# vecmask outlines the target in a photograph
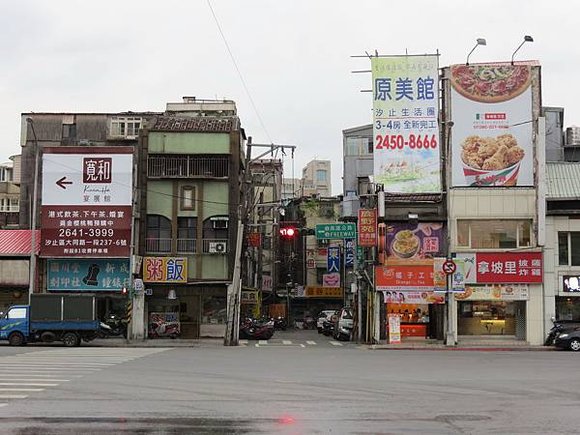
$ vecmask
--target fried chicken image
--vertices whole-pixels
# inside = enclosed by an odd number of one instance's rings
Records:
[[[524,150],[520,147],[516,145],[509,149],[506,156],[508,166],[511,166],[523,159],[523,158],[525,154]]]
[[[491,137],[482,137],[475,135],[469,136],[464,139],[462,146],[461,158],[466,165],[475,169],[494,171],[504,169],[517,163],[523,159],[525,155],[524,150],[518,146],[516,138],[511,134],[503,134],[495,138]]]
[[[507,167],[506,160],[507,155],[508,147],[502,144],[493,156],[487,159],[482,165],[482,169],[487,170],[498,170]]]

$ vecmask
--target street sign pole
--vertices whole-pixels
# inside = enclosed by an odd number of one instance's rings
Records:
[[[445,342],[446,346],[454,346],[455,344],[453,322],[453,299],[452,287],[451,282],[455,267],[450,267],[445,269],[446,275],[446,313],[447,325],[446,340]],[[445,263],[446,265],[450,262],[455,266],[453,260],[448,258]]]

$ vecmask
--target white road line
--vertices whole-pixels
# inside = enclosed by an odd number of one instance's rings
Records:
[[[305,342],[309,345],[316,345],[316,342],[314,341],[307,341]]]
[[[268,343],[268,341],[266,340],[260,340],[259,339],[258,344],[263,345],[267,345]]]
[[[3,407],[8,405],[8,403],[0,403],[0,407]]]
[[[300,347],[305,348],[306,346],[307,345],[301,344],[300,343]]]
[[[257,343],[256,342],[255,347],[260,347],[259,343]]]
[[[49,362],[51,363],[55,363],[61,366],[65,366],[76,367],[80,366],[89,367],[93,367],[110,366],[115,364],[113,363],[102,363],[80,362],[71,362],[53,361]],[[30,366],[34,367],[39,366],[45,366],[48,362],[40,361],[29,361],[18,363],[17,361],[13,362],[4,362],[0,361],[0,368],[6,366],[13,366],[17,365],[24,366]]]
[[[55,375],[56,373],[45,374],[31,373],[26,372],[22,373],[18,371],[8,371],[2,370],[4,371],[0,371],[0,378],[4,377],[21,376],[26,376],[28,379],[33,378],[40,378],[44,380],[45,378],[49,378]],[[68,371],[64,374],[72,378],[78,378],[84,375],[78,374],[70,374]]]
[[[339,342],[334,341],[330,341],[331,344],[335,346],[343,346],[343,344]]]
[[[38,392],[43,391],[46,389],[42,388],[0,388],[0,394],[3,392]]]
[[[292,341],[290,340],[282,340],[282,343],[285,345],[291,345],[292,343]]]
[[[40,387],[46,387],[57,386],[60,384],[56,383],[40,383],[20,382],[6,382],[4,383],[0,382],[0,388],[6,386],[19,386]]]
[[[246,339],[242,340],[239,340],[239,344],[248,344],[248,340],[244,340]]]
[[[102,370],[102,368],[67,368],[45,367],[41,366],[37,367],[21,367],[16,366],[12,367],[6,367],[6,370],[0,367],[0,373],[6,373],[18,371],[26,372],[27,371],[52,372],[50,373],[59,372],[66,372],[64,373],[73,372],[80,372],[78,373],[87,372],[94,372]]]
[[[6,385],[1,382],[7,381],[14,382],[28,382],[32,381],[49,382],[68,382],[71,380],[69,379],[58,379],[50,378],[46,379],[40,378],[42,379],[20,378],[7,377],[5,378],[1,376],[0,377],[0,385]]]
[[[23,399],[28,397],[28,395],[24,395],[6,394],[7,395],[0,393],[0,399],[4,400],[5,399]]]

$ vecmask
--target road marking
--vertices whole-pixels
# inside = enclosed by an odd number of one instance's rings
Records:
[[[0,393],[0,399],[23,399],[28,397],[28,395],[23,395],[7,394],[7,395]]]
[[[268,341],[266,340],[260,340],[259,339],[258,344],[263,345],[267,345],[268,343]]]
[[[259,343],[257,343],[256,342],[255,347],[260,347]]]
[[[282,343],[285,345],[291,345],[292,343],[292,341],[290,340],[282,340]]]
[[[3,407],[8,405],[8,403],[0,403],[0,407]]]
[[[246,345],[248,344],[248,340],[239,340],[239,343],[242,344],[246,344]]]
[[[56,379],[52,378],[44,379],[19,378],[8,377],[4,378],[5,377],[0,376],[0,385],[7,385],[1,382],[4,382],[2,381],[21,382],[39,381],[44,382],[68,382],[71,380],[69,379]]]
[[[25,386],[38,387],[42,386],[43,387],[57,386],[60,384],[56,383],[40,383],[20,382],[11,382],[1,383],[0,381],[0,387],[9,386]]]
[[[300,347],[305,348],[306,346],[307,345],[301,344],[300,343]]]
[[[316,342],[314,341],[307,341],[305,342],[309,345],[316,345]]]
[[[11,392],[38,392],[46,390],[43,388],[0,388],[0,392],[8,391]]]
[[[331,344],[335,346],[343,346],[343,344],[339,342],[334,341],[330,341]]]

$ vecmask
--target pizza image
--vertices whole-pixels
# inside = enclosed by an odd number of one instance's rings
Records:
[[[524,65],[498,64],[484,64],[480,65],[455,65],[451,66],[451,83],[454,89],[464,97],[477,102],[488,103],[496,103],[509,100],[523,93],[529,86],[531,82],[531,67]]]

